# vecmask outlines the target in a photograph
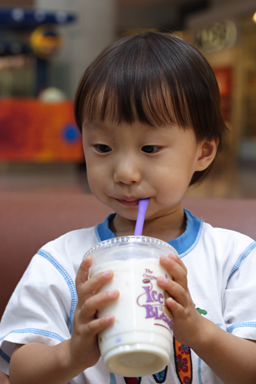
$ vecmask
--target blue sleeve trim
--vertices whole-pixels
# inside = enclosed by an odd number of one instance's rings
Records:
[[[115,375],[114,373],[110,373],[110,384],[116,384],[116,380]]]
[[[227,331],[230,333],[232,333],[234,329],[239,328],[256,328],[256,322],[240,322],[242,323],[238,323],[234,324],[227,328]]]
[[[10,364],[10,357],[6,354],[4,353],[2,349],[0,349],[0,357],[4,360],[9,364]]]
[[[252,242],[239,257],[233,267],[229,276],[228,281],[229,283],[229,281],[234,274],[240,267],[242,262],[252,251],[252,250],[256,248],[256,242]]]
[[[10,334],[14,333],[18,334],[22,334],[27,333],[39,335],[55,339],[61,342],[65,341],[65,339],[56,333],[41,329],[33,328],[26,328],[24,329],[20,329],[9,332],[8,334],[1,338],[0,337],[0,341],[4,339]],[[2,349],[0,349],[0,356],[8,363],[10,363],[10,357],[6,354],[4,353]]]
[[[36,253],[39,255],[43,257],[49,261],[58,271],[63,277],[67,284],[71,295],[71,305],[69,317],[70,317],[70,333],[71,333],[73,325],[74,314],[78,299],[77,298],[77,294],[75,284],[74,282],[68,273],[60,263],[51,255],[47,252],[41,249]]]

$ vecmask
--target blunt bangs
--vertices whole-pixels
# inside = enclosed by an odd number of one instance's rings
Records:
[[[108,59],[107,51],[96,68],[88,69],[82,92],[85,95],[83,105],[83,116],[90,121],[100,120],[104,121],[106,117],[112,121],[119,123],[125,122],[131,124],[136,121],[154,126],[175,123],[181,126],[186,126],[191,125],[185,99],[178,86],[175,73],[169,71],[155,52],[142,44],[137,47],[127,47],[131,49],[116,49]],[[118,61],[116,55],[120,56]]]
[[[209,125],[213,124],[212,118],[215,113],[212,106],[214,101],[209,92],[209,88],[205,79],[210,73],[204,74],[205,59],[192,47],[181,39],[169,34],[154,33],[151,32],[122,39],[103,51],[85,72],[77,92],[75,114],[79,128],[82,129],[82,122],[85,117],[90,121],[104,121],[106,117],[118,123],[124,122],[132,124],[135,120],[153,126],[171,124],[175,123],[183,127],[193,127],[200,138],[209,132]],[[218,94],[218,88],[215,78],[212,72],[211,77]],[[199,134],[203,130],[203,135]]]

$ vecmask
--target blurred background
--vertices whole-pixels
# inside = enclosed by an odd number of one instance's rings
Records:
[[[86,178],[86,168],[83,161],[81,138],[74,121],[73,112],[73,99],[76,87],[84,70],[105,46],[120,37],[148,30],[171,32],[187,40],[201,51],[209,61],[216,75],[221,95],[222,112],[230,130],[225,140],[223,150],[216,160],[212,174],[204,183],[188,191],[188,196],[226,198],[256,198],[256,0],[73,0],[0,0],[0,191],[17,191],[90,193]]]

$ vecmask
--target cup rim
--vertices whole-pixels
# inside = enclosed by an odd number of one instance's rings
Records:
[[[128,244],[133,244],[137,245],[144,244],[151,245],[162,246],[169,249],[176,254],[177,254],[177,252],[174,247],[165,241],[162,240],[157,238],[146,236],[136,236],[133,235],[129,236],[124,236],[111,238],[100,242],[91,247],[84,255],[84,260],[87,256],[91,255],[91,256],[100,248],[104,248],[116,246],[120,246]]]

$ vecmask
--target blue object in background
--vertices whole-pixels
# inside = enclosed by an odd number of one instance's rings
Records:
[[[79,139],[80,141],[81,135],[79,129],[74,124],[70,123],[71,124],[68,124],[64,127],[62,132],[63,136],[63,138],[66,142],[70,143],[70,144],[78,141]]]
[[[52,24],[63,25],[75,22],[77,20],[77,16],[73,13],[60,11],[51,12],[38,9],[13,8],[2,7],[0,10],[0,28],[16,29],[21,30],[32,30],[38,26],[42,24]]]

